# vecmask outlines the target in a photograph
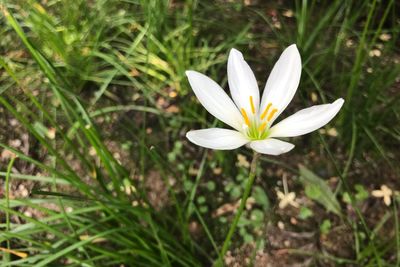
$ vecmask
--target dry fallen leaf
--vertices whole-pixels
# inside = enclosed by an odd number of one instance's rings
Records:
[[[237,166],[240,167],[249,168],[250,166],[249,160],[248,162],[246,158],[244,155],[240,154],[238,154],[237,157]]]
[[[388,187],[386,185],[382,185],[380,189],[381,190],[373,190],[372,192],[372,196],[379,198],[383,198],[385,205],[388,206],[391,204],[391,196],[393,195],[393,191]]]
[[[179,113],[180,111],[179,107],[175,105],[172,105],[170,106],[166,109],[167,114],[168,113]]]
[[[8,253],[15,255],[21,258],[25,258],[29,256],[28,255],[27,253],[14,250],[1,247],[0,246],[0,250],[5,252]]]
[[[106,240],[105,238],[99,237],[100,238],[95,238],[90,242],[92,243],[96,243],[105,242]],[[79,236],[80,240],[84,241],[82,240],[86,240],[93,237],[90,236],[88,235],[81,235]]]
[[[380,40],[385,41],[389,41],[391,39],[391,35],[387,33],[383,33],[379,36]]]
[[[294,16],[294,12],[290,9],[286,10],[283,12],[282,13],[283,16],[288,17],[290,18]]]
[[[237,202],[231,203],[227,203],[223,205],[213,212],[212,217],[218,217],[227,213],[233,213],[238,209],[240,205],[241,200],[240,198]],[[252,208],[256,201],[255,200],[253,197],[249,197],[246,202],[246,209],[249,210]]]
[[[299,207],[298,203],[296,202],[295,201],[296,196],[294,192],[290,192],[286,194],[280,191],[277,191],[277,195],[280,200],[279,204],[279,208],[282,209],[283,209],[287,206],[290,205],[297,208]]]
[[[13,152],[9,150],[5,149],[3,149],[1,153],[1,159],[3,160],[7,160],[13,158],[15,158],[17,155]]]

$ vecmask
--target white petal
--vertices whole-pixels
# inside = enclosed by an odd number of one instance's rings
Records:
[[[233,130],[217,128],[208,128],[210,129],[205,129],[189,131],[186,136],[191,142],[197,145],[208,148],[219,150],[228,150],[235,149],[249,142],[249,140],[241,133],[237,131]]]
[[[264,154],[275,155],[279,155],[287,152],[293,149],[294,145],[290,143],[279,140],[278,139],[268,138],[269,139],[253,141],[250,143],[250,147],[257,152]]]
[[[345,101],[341,98],[330,104],[326,104],[313,106],[299,111],[278,123],[270,129],[270,133],[269,137],[291,137],[303,135],[318,129],[326,124],[338,113],[344,102]]]
[[[243,57],[242,53],[235,49],[231,49],[228,60],[227,70],[228,74],[228,79],[230,91],[233,99],[239,109],[244,108],[248,115],[252,114],[252,108],[250,102],[250,97],[251,95],[254,106],[255,113],[258,111],[260,98],[259,94],[259,90],[256,79],[253,72],[250,67],[246,62]]]
[[[244,123],[243,118],[241,114],[233,102],[220,86],[210,78],[198,72],[194,71],[186,71],[186,74],[189,80],[189,82],[193,90],[199,101],[204,107],[208,112],[218,119],[236,129],[241,130]]]
[[[271,121],[272,122],[279,116],[291,101],[296,91],[299,84],[301,73],[301,68],[302,66],[299,52],[295,44],[293,44],[284,50],[279,59],[276,63],[269,76],[264,90],[261,102],[260,110],[263,111],[269,103],[272,103],[272,108],[276,108],[277,111]]]

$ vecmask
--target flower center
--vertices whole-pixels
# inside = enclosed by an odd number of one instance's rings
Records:
[[[250,118],[245,109],[241,107],[241,112],[245,122],[244,130],[248,138],[252,140],[261,140],[267,138],[269,133],[269,129],[271,125],[271,120],[278,110],[272,107],[274,106],[270,102],[259,116],[255,116],[256,112],[252,96],[250,96],[249,99],[252,114]]]

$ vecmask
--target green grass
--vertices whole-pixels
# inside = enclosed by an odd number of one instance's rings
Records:
[[[282,157],[262,157],[252,194],[256,204],[238,220],[239,232],[233,235],[231,250],[249,242],[270,253],[266,226],[286,218],[276,208],[275,188],[283,172],[289,175],[291,190],[313,202],[307,227],[297,226],[296,232],[312,231],[323,237],[319,224],[328,220],[332,225],[328,232],[346,226],[352,239],[350,256],[338,255],[323,248],[312,254],[295,247],[288,250],[290,254],[313,259],[313,263],[328,266],[400,266],[400,250],[397,196],[390,207],[383,206],[380,200],[372,197],[362,198],[354,185],[359,184],[368,192],[385,184],[398,189],[399,182],[391,178],[399,175],[397,146],[400,139],[398,82],[400,70],[398,4],[394,1],[296,1],[292,4],[247,5],[240,1],[222,4],[211,1],[57,0],[44,2],[18,0],[1,3],[0,74],[0,148],[14,152],[16,158],[1,158],[0,173],[5,198],[0,201],[0,242],[1,266],[180,266],[211,266],[217,259],[232,220],[230,214],[216,217],[212,214],[225,203],[237,203],[245,189],[249,168],[237,165],[237,155],[251,155],[247,148],[236,151],[208,151],[190,144],[183,136],[190,129],[219,125],[197,102],[184,75],[185,70],[192,69],[205,73],[226,87],[226,60],[230,48],[235,47],[241,50],[258,77],[260,87],[284,47],[296,42],[302,57],[303,69],[300,87],[289,111],[343,97],[346,101],[340,115],[326,129],[334,127],[338,134],[335,138],[318,132],[296,141],[296,150]],[[334,213],[329,213],[329,207],[317,200],[318,188],[331,188],[330,203],[339,203]],[[298,164],[308,166],[316,186],[312,192],[296,177],[304,175],[303,167],[298,170]],[[10,194],[19,183],[32,185],[27,198],[12,198]],[[28,150],[13,146],[10,141],[28,135]],[[370,213],[368,207],[382,205],[383,212]],[[326,184],[326,177],[338,176],[337,184]],[[161,208],[151,200],[151,191],[159,197]],[[161,184],[162,192],[157,191],[157,183]],[[254,248],[252,262],[256,261]]]

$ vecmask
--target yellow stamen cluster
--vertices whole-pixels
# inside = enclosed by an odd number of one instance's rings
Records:
[[[247,133],[250,138],[255,140],[267,138],[268,134],[268,129],[269,129],[268,125],[271,121],[275,114],[277,113],[278,109],[274,108],[273,107],[272,103],[268,103],[268,104],[258,118],[254,116],[251,117],[251,121],[245,109],[243,108],[240,109],[242,115],[244,119],[244,121],[248,128]],[[249,100],[252,115],[256,115],[256,111],[252,95],[251,97],[250,95]]]

